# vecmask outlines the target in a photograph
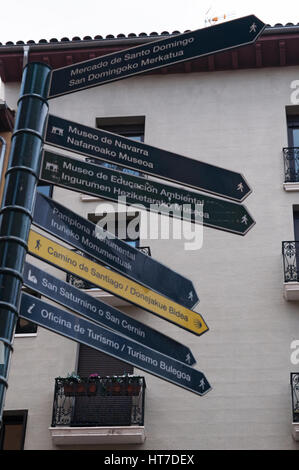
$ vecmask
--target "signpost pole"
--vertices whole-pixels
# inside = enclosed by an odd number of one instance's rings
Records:
[[[14,130],[12,137],[11,149],[0,213],[0,428],[1,426],[5,396],[8,385],[8,375],[14,334],[19,311],[20,296],[23,279],[23,271],[28,239],[32,216],[35,193],[39,174],[42,147],[48,110],[47,98],[49,89],[51,69],[48,65],[40,63],[30,63],[24,68]]]

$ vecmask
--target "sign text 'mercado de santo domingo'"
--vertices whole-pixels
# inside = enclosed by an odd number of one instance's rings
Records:
[[[70,93],[139,74],[214,53],[248,44],[255,42],[266,25],[254,15],[250,15],[210,27],[172,36],[135,47],[85,61],[58,69],[53,70],[49,95],[50,98]]]
[[[85,257],[34,231],[30,230],[28,241],[28,252],[34,256],[78,277],[97,286],[106,291],[121,298],[178,326],[185,329],[198,336],[208,331],[208,327],[201,315],[159,294],[104,266],[98,264]]]
[[[33,217],[33,223],[93,258],[142,284],[189,308],[198,303],[198,297],[191,281],[150,257],[96,225],[80,216],[53,200],[37,192]]]
[[[118,171],[46,151],[44,152],[40,175],[41,180],[75,191],[118,202],[120,197],[125,197],[127,205],[138,206],[152,212],[156,212],[168,216],[222,230],[232,232],[239,235],[244,235],[251,229],[255,222],[245,207],[232,201],[224,200],[181,188],[163,184],[159,182]]]
[[[207,163],[154,147],[122,136],[67,120],[50,114],[48,118],[45,142],[51,145],[78,153],[95,159],[104,160],[110,163],[126,167],[142,173],[165,179],[186,186],[240,202],[250,194],[251,190],[243,175],[239,173]]]
[[[147,372],[179,386],[189,390],[199,395],[203,395],[212,389],[203,373],[183,363],[169,357],[128,338],[89,321],[81,318],[74,314],[58,308],[32,296],[23,292],[21,297],[20,316],[21,317],[68,338],[105,353],[126,362]]]
[[[120,311],[113,306],[109,305],[66,282],[55,277],[31,264],[26,261],[23,275],[24,285],[36,292],[62,305],[67,308],[76,312],[81,316],[130,338],[149,347],[186,364],[193,365],[196,361],[190,349],[184,345]]]

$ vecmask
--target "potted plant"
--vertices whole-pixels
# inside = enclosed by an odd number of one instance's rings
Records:
[[[84,384],[82,382],[81,384],[81,379],[75,372],[71,372],[73,373],[67,375],[67,377],[63,379],[64,392],[65,396],[73,396],[79,394],[83,394],[83,388],[85,392]]]
[[[117,396],[122,394],[122,387],[123,381],[122,377],[116,376],[112,376],[114,377],[109,377],[107,383],[107,393],[113,396]]]
[[[138,396],[140,392],[141,388],[141,379],[138,377],[128,377],[127,386],[127,394],[130,396]]]
[[[87,389],[87,394],[90,395],[96,395],[98,386],[99,374],[95,373],[91,374],[90,374],[88,378]]]

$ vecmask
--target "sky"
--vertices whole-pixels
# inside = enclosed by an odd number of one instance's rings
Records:
[[[84,0],[9,0],[1,10],[0,42],[4,44],[9,41],[24,41],[57,38],[67,37],[71,39],[75,36],[83,37],[100,35],[104,37],[109,34],[115,35],[122,33],[126,35],[130,33],[157,33],[200,29],[208,25],[204,20],[217,16],[221,17],[225,14],[228,20],[244,16],[250,14],[254,14],[267,24],[273,25],[277,23],[285,24],[291,22],[295,24],[299,23],[299,0],[286,0],[277,3],[261,0],[244,1],[226,0]]]

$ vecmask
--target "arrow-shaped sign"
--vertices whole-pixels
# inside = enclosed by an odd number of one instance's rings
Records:
[[[141,344],[77,316],[73,314],[53,306],[26,293],[22,293],[20,309],[20,317],[30,321],[70,339],[86,345],[90,347],[103,352],[174,384],[191,391],[199,395],[203,395],[211,390],[211,386],[202,372],[151,349]]]
[[[54,70],[52,76],[49,98],[51,98],[107,83],[190,60],[255,42],[266,25],[254,15],[244,17],[220,24],[190,32],[169,37],[139,46],[127,49]]]
[[[87,294],[83,291],[51,275],[31,264],[26,261],[23,276],[25,286],[75,312],[89,320],[108,328],[140,343],[188,365],[193,365],[196,361],[190,349],[182,344],[144,324],[113,307]]]
[[[112,294],[122,298],[128,302],[148,311],[197,335],[200,335],[208,331],[208,327],[201,315],[133,281],[126,277],[92,261],[32,230],[30,230],[28,242],[28,249],[29,253],[49,263],[99,287]]]
[[[33,223],[43,229],[90,256],[109,266],[139,283],[189,308],[198,303],[198,297],[191,281],[121,240],[63,206],[37,192],[33,217]]]
[[[40,178],[44,181],[75,191],[118,202],[120,197],[126,197],[126,204],[141,207],[149,211],[156,212],[177,218],[242,235],[246,234],[255,223],[247,210],[243,205],[190,191],[132,175],[49,152],[45,150],[41,169]]]
[[[251,190],[242,174],[164,150],[139,142],[105,131],[63,119],[53,115],[49,115],[45,140],[46,143],[90,157],[102,160],[174,182],[196,189],[241,202],[250,194]]]

